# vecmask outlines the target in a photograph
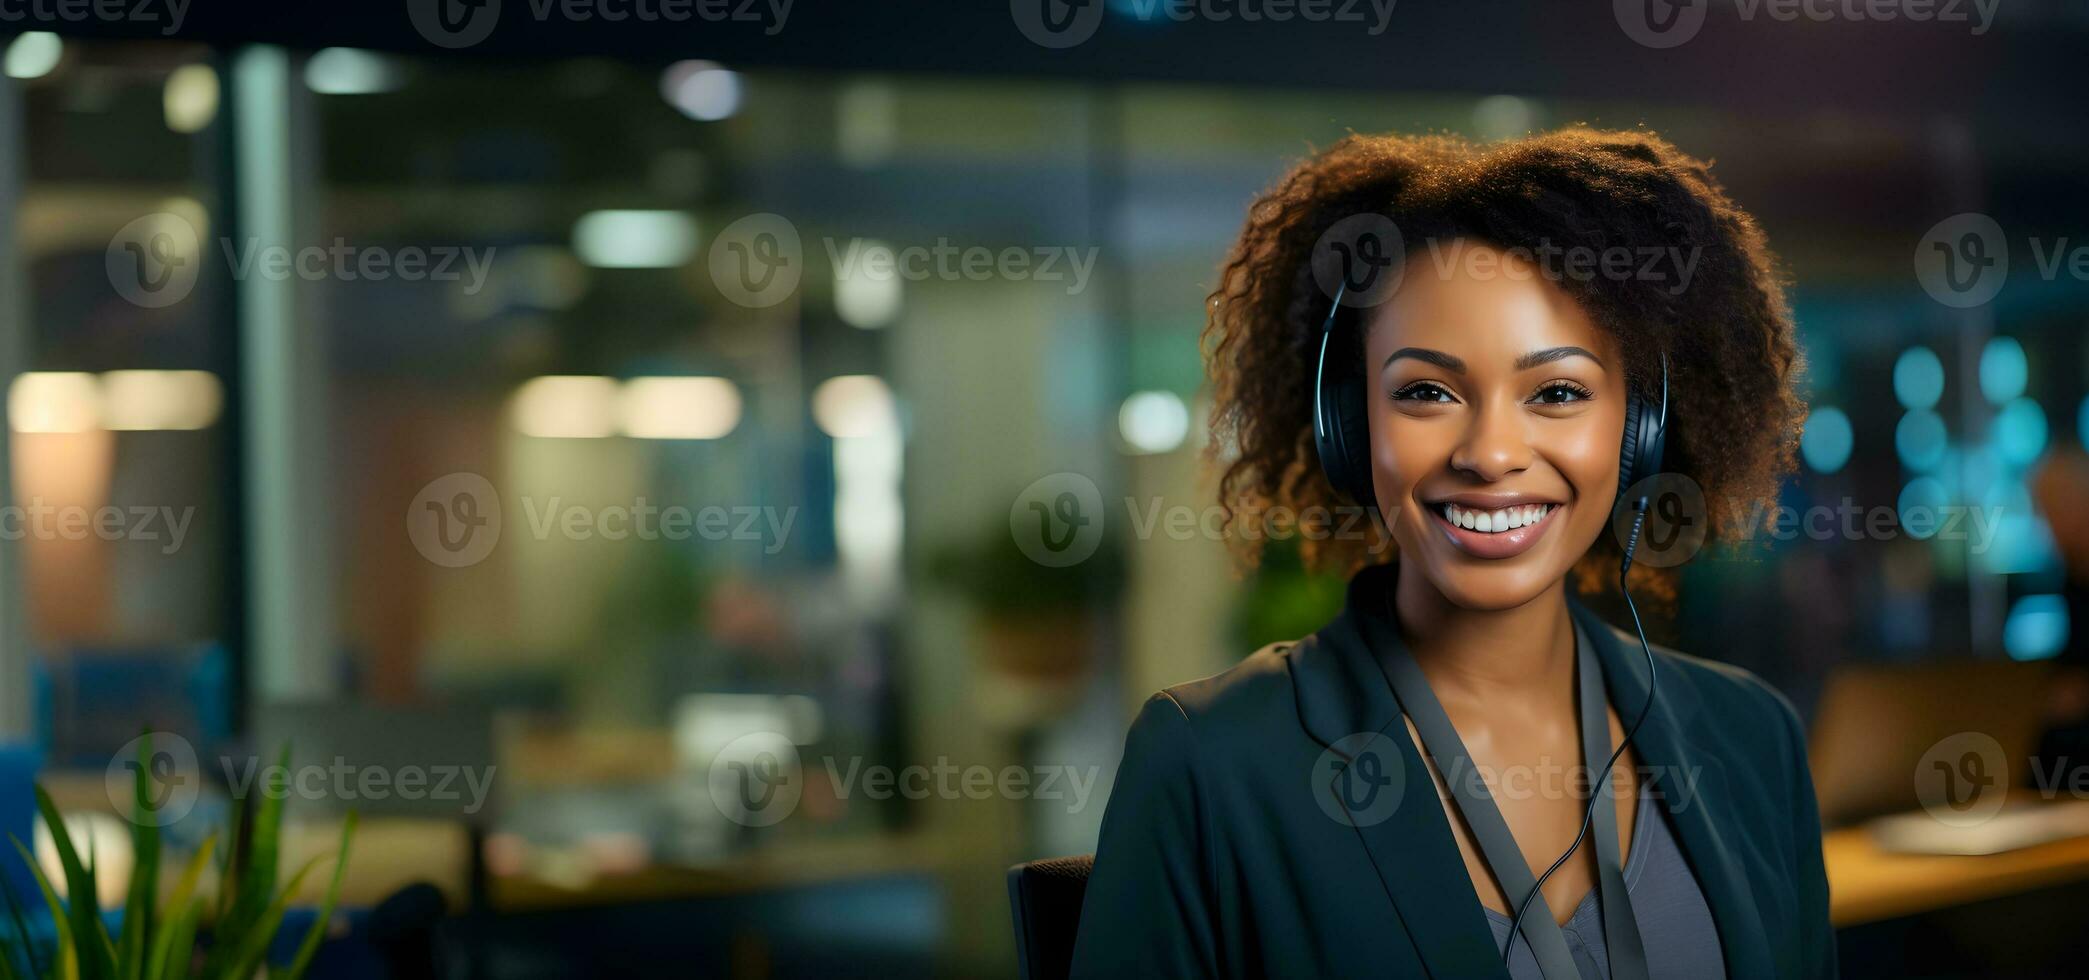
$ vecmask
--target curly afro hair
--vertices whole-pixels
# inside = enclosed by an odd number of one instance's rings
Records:
[[[1666,354],[1671,388],[1665,470],[1691,477],[1705,493],[1709,542],[1733,539],[1790,470],[1805,409],[1794,389],[1801,358],[1777,265],[1756,222],[1726,195],[1707,165],[1650,133],[1571,128],[1498,143],[1478,144],[1447,136],[1350,136],[1299,164],[1254,202],[1212,294],[1201,347],[1215,388],[1208,459],[1219,470],[1218,491],[1234,552],[1246,568],[1258,563],[1264,541],[1297,530],[1308,567],[1346,573],[1392,555],[1391,535],[1374,519],[1362,533],[1316,534],[1295,526],[1301,514],[1339,514],[1348,505],[1319,470],[1310,428],[1319,327],[1330,303],[1310,268],[1317,242],[1343,217],[1374,212],[1394,221],[1410,259],[1420,255],[1420,243],[1462,238],[1509,250],[1581,249],[1695,257],[1679,283],[1625,275],[1550,275],[1625,351],[1628,375],[1644,388]],[[1606,534],[1577,571],[1588,589],[1615,569],[1618,547]],[[1345,357],[1345,370],[1363,371],[1361,357]],[[1649,569],[1657,592],[1668,585]]]

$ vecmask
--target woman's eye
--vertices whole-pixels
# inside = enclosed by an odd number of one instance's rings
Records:
[[[1446,389],[1433,383],[1417,382],[1397,390],[1392,396],[1394,400],[1442,403],[1451,403],[1455,400]]]
[[[1577,385],[1561,382],[1555,382],[1540,389],[1532,400],[1541,404],[1564,404],[1588,399],[1592,395],[1588,390]]]

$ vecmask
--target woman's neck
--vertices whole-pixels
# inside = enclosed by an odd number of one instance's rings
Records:
[[[1448,702],[1473,699],[1495,704],[1521,701],[1535,706],[1573,696],[1575,659],[1574,628],[1567,608],[1564,579],[1520,606],[1497,610],[1471,610],[1455,605],[1421,574],[1409,573],[1396,578],[1394,604],[1401,636],[1440,700]]]

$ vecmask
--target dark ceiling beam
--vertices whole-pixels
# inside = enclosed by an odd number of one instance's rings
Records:
[[[1752,111],[1837,110],[1911,116],[2075,122],[2089,114],[2089,59],[2079,56],[2089,31],[2050,7],[2002,3],[1989,30],[1974,34],[1979,8],[1995,0],[1931,0],[1939,9],[1963,12],[1965,22],[1778,21],[1766,12],[1788,0],[1685,0],[1707,8],[1701,27],[1681,46],[1658,50],[1633,41],[1619,21],[1618,5],[1602,0],[1399,0],[1377,34],[1372,0],[1319,0],[1358,19],[1248,23],[1191,18],[1140,23],[1121,10],[1160,10],[1164,0],[1115,0],[1087,41],[1058,51],[1033,42],[1017,27],[1010,1],[887,3],[792,0],[779,31],[772,0],[700,0],[746,21],[605,19],[603,11],[660,10],[662,0],[479,0],[498,12],[485,39],[459,50],[438,46],[417,30],[409,10],[443,4],[458,14],[458,0],[365,0],[322,7],[307,0],[191,0],[176,36],[225,46],[258,41],[295,47],[352,46],[427,56],[520,59],[594,54],[644,62],[704,57],[736,66],[840,71],[942,73],[1410,92],[1509,93],[1568,99],[1654,101]],[[158,22],[49,20],[41,25],[71,35],[166,37],[164,15]],[[1266,8],[1279,0],[1196,0],[1208,9]],[[1871,0],[1809,0],[1818,9],[1866,9]],[[99,0],[148,11],[182,0]],[[559,15],[567,2],[592,13],[583,20]],[[1665,7],[1671,0],[1634,0]]]

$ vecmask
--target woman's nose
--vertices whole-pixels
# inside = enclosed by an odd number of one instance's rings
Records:
[[[1521,412],[1509,407],[1483,407],[1475,412],[1463,439],[1454,450],[1451,460],[1453,468],[1470,473],[1482,481],[1493,482],[1528,467],[1533,458]]]

